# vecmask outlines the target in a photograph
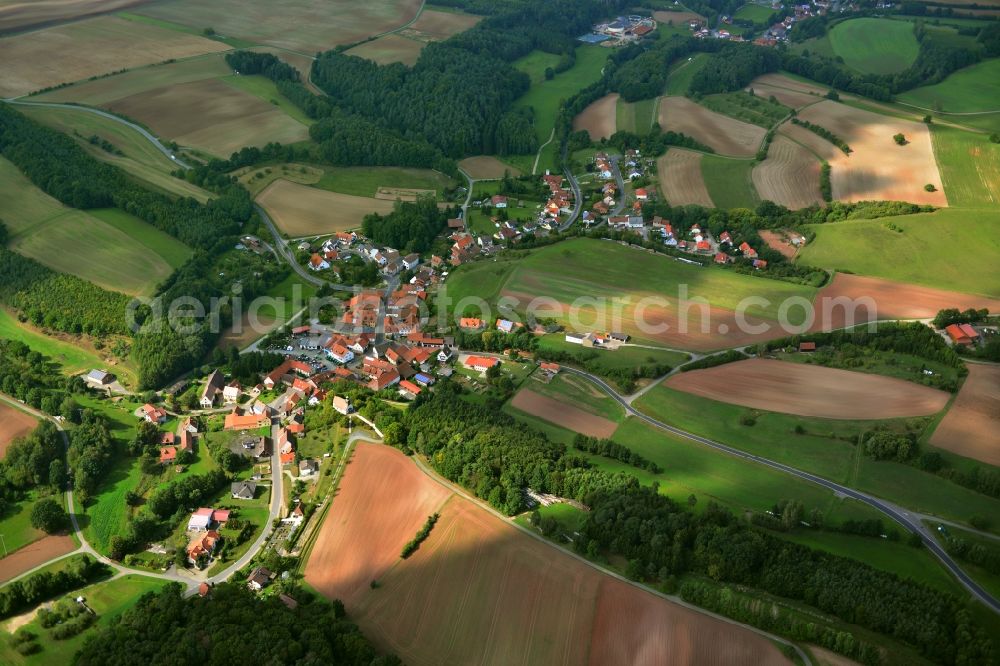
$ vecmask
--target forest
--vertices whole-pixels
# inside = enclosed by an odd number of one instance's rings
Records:
[[[420,253],[428,251],[435,239],[445,229],[448,218],[458,216],[457,209],[440,209],[433,196],[421,196],[414,202],[396,202],[392,212],[383,215],[372,213],[365,216],[362,222],[362,233],[377,244],[397,248],[404,255],[414,252]]]
[[[135,606],[124,612],[118,621],[100,629],[84,646],[73,662],[78,666],[174,664],[281,664],[292,666],[314,664],[336,664],[340,666],[398,666],[401,662],[392,655],[380,655],[348,618],[340,601],[328,603],[303,590],[293,592],[298,607],[289,609],[276,595],[257,597],[241,583],[222,583],[214,586],[206,599],[196,596],[185,598],[183,585],[171,582],[157,593],[144,595]]]
[[[987,632],[975,622],[957,597],[870,567],[860,561],[839,557],[782,540],[739,519],[727,510],[712,505],[697,515],[660,494],[656,486],[642,488],[631,474],[613,474],[590,467],[586,461],[526,425],[519,424],[491,404],[473,404],[463,399],[462,389],[445,382],[429,399],[421,395],[405,415],[406,448],[423,454],[440,473],[470,490],[509,515],[524,510],[521,490],[526,487],[581,501],[590,508],[575,547],[590,557],[613,556],[626,558],[630,576],[653,584],[684,575],[703,576],[718,583],[746,586],[804,603],[842,619],[909,644],[930,659],[946,664],[988,662],[995,650]]]

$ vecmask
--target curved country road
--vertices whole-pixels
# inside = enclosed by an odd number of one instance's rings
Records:
[[[743,459],[751,461],[813,483],[866,504],[883,513],[910,531],[919,534],[924,544],[944,565],[973,596],[1000,615],[1000,602],[965,573],[937,542],[920,519],[920,514],[908,511],[879,498],[793,467],[768,459],[747,452],[669,425],[635,409],[628,400],[601,378],[574,368],[562,366],[561,371],[582,377],[596,384],[620,405],[628,415],[638,418],[655,427],[680,437]]]
[[[156,147],[162,153],[180,167],[186,169],[192,168],[177,156],[171,150],[166,147],[152,134],[141,126],[111,113],[91,107],[73,104],[22,101],[13,98],[2,100],[8,103],[16,105],[50,108],[65,110],[72,109],[86,112],[101,116],[111,120],[119,122],[128,126],[139,133]]]

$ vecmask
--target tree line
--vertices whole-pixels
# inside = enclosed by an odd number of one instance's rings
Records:
[[[445,381],[431,396],[420,395],[405,415],[405,448],[423,454],[439,472],[510,515],[524,509],[524,487],[579,500],[590,507],[575,547],[591,557],[614,556],[627,559],[629,576],[652,583],[694,573],[719,583],[746,586],[807,604],[847,622],[856,624],[907,643],[932,660],[950,664],[990,659],[993,647],[988,633],[969,616],[960,599],[912,580],[905,580],[862,563],[788,542],[751,527],[728,511],[712,505],[698,515],[681,507],[652,487],[641,487],[633,475],[601,471],[534,429],[515,421],[491,404],[473,404],[463,399],[462,389]]]
[[[44,571],[33,574],[23,579],[6,584],[0,591],[0,618],[7,618],[59,594],[74,590],[108,574],[110,570],[105,564],[98,562],[87,554],[72,556],[65,567],[55,573]]]

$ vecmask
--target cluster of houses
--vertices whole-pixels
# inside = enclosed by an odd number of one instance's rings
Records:
[[[565,181],[563,176],[546,172],[542,177],[542,182],[549,190],[548,199],[539,209],[533,219],[519,223],[492,217],[496,231],[492,236],[485,234],[472,234],[466,230],[464,221],[458,218],[448,221],[448,227],[452,233],[449,238],[452,242],[449,260],[450,266],[459,266],[477,259],[490,256],[503,247],[516,243],[525,235],[546,236],[560,226],[573,212],[575,205],[575,198],[572,190],[564,185]],[[492,196],[488,201],[494,210],[503,210],[508,208],[510,203],[506,195],[498,194]],[[432,257],[432,267],[440,259]]]
[[[380,273],[388,278],[402,272],[416,269],[420,262],[420,256],[414,252],[403,257],[399,251],[392,248],[378,248],[365,238],[355,232],[338,232],[324,241],[320,248],[315,251],[311,243],[304,241],[298,245],[298,250],[312,252],[307,267],[314,271],[331,271],[339,277],[342,271],[338,263],[356,257],[367,263],[374,263],[379,266]]]
[[[775,46],[780,43],[786,43],[789,39],[789,35],[795,23],[814,16],[826,15],[830,3],[826,0],[817,0],[816,2],[797,5],[792,6],[793,13],[782,20],[770,26],[765,32],[754,39],[754,44],[762,46]],[[782,7],[781,3],[775,3],[772,8],[779,11]]]

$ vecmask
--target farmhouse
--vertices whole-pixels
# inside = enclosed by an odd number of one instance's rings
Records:
[[[115,376],[105,371],[101,370],[93,369],[84,377],[84,381],[90,386],[96,388],[100,388],[107,387],[115,381]]]
[[[257,414],[249,413],[242,416],[235,410],[225,416],[224,427],[225,430],[250,430],[270,426],[271,422],[270,416],[266,414]]]
[[[497,194],[499,195],[494,195],[491,199],[491,203],[493,207],[498,209],[507,208],[508,204],[507,196]]]
[[[190,542],[186,550],[188,562],[192,564],[197,564],[200,558],[206,557],[210,557],[221,539],[219,533],[213,530],[208,530],[206,534],[197,536]]]
[[[955,345],[970,346],[976,344],[980,338],[980,334],[970,325],[966,323],[960,324],[952,324],[946,327],[945,331]]]
[[[228,521],[229,517],[229,510],[218,510],[203,507],[198,509],[190,515],[187,531],[203,531],[208,530],[214,525],[222,524]]]
[[[220,370],[216,369],[210,374],[202,391],[199,403],[203,409],[211,409],[214,405],[216,398],[225,385],[225,380]]]
[[[227,404],[233,404],[237,403],[242,392],[242,386],[238,381],[234,381],[225,386],[222,392],[223,394],[223,401]]]
[[[248,580],[248,587],[254,591],[260,591],[269,585],[274,576],[274,574],[268,569],[264,567],[257,567],[251,574]]]
[[[160,450],[159,463],[166,465],[172,464],[176,461],[177,453],[177,448],[173,445],[161,447]]]

